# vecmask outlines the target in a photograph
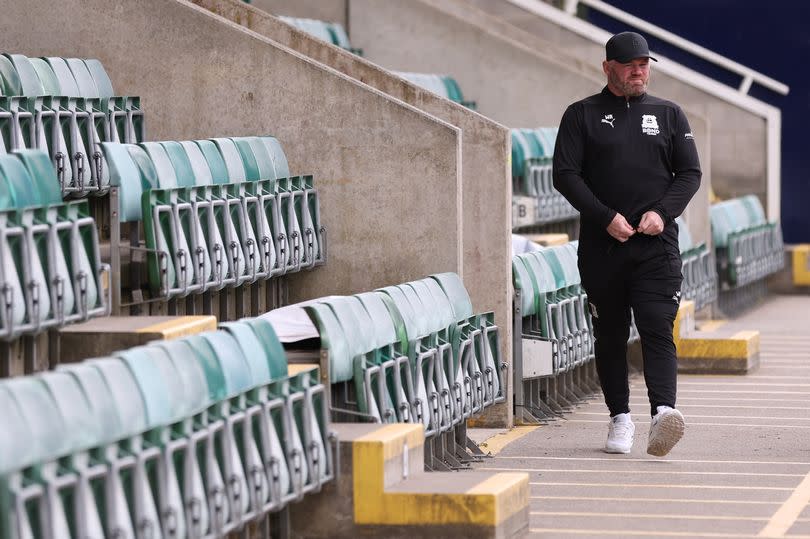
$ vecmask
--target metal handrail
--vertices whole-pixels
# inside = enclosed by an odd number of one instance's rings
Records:
[[[601,0],[565,0],[564,11],[575,16],[577,7],[580,3],[597,10],[611,17],[678,47],[702,59],[742,76],[743,79],[737,91],[743,94],[748,94],[751,86],[754,82],[782,95],[787,95],[789,91],[789,86],[730,59],[694,43],[646,21],[608,4]]]

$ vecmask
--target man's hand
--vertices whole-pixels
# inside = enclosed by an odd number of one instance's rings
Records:
[[[607,228],[607,232],[614,238],[622,243],[627,241],[635,232],[635,231],[626,220],[624,216],[617,212],[613,219]]]
[[[664,224],[662,218],[656,211],[651,210],[644,213],[639,223],[638,232],[644,234],[653,236],[661,234],[664,228]]]

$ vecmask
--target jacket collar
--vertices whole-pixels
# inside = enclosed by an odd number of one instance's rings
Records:
[[[634,103],[644,102],[648,94],[646,93],[642,94],[639,96],[634,96],[627,98],[624,96],[617,96],[611,92],[607,85],[605,85],[601,93],[605,98],[612,100],[618,103],[624,103],[627,101]]]

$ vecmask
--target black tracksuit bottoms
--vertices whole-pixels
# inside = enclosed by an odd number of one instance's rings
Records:
[[[679,304],[682,279],[680,254],[677,245],[668,244],[662,236],[648,236],[637,233],[624,243],[614,241],[585,245],[580,241],[578,261],[582,284],[587,294],[594,327],[596,365],[606,404],[612,416],[629,412],[629,391],[627,357],[627,345],[632,310],[640,337],[643,357],[643,369],[652,416],[659,405],[676,406],[677,359],[673,336],[673,326]]]

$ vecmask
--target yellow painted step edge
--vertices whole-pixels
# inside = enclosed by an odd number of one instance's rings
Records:
[[[528,475],[524,473],[502,473],[494,474],[463,493],[449,494],[411,493],[404,492],[388,493],[384,492],[384,469],[386,460],[402,455],[406,443],[409,448],[425,443],[422,425],[396,424],[383,427],[354,441],[352,451],[353,455],[354,513],[356,523],[368,525],[468,525],[496,526],[527,506],[529,494]]]
[[[135,331],[138,333],[150,333],[159,334],[166,340],[173,339],[215,330],[217,329],[217,319],[213,316],[183,316],[178,318],[147,326]]]
[[[690,301],[684,301],[679,308],[674,325],[673,334],[678,358],[685,358],[746,360],[759,352],[760,348],[760,336],[759,331],[740,331],[728,338],[689,337],[694,313],[694,303]]]
[[[794,247],[792,255],[793,284],[797,286],[805,286],[810,285],[810,244],[802,244]]]
[[[677,355],[684,358],[727,359],[740,360],[746,360],[759,351],[759,331],[741,331],[726,339],[721,339],[683,338],[676,341]]]

